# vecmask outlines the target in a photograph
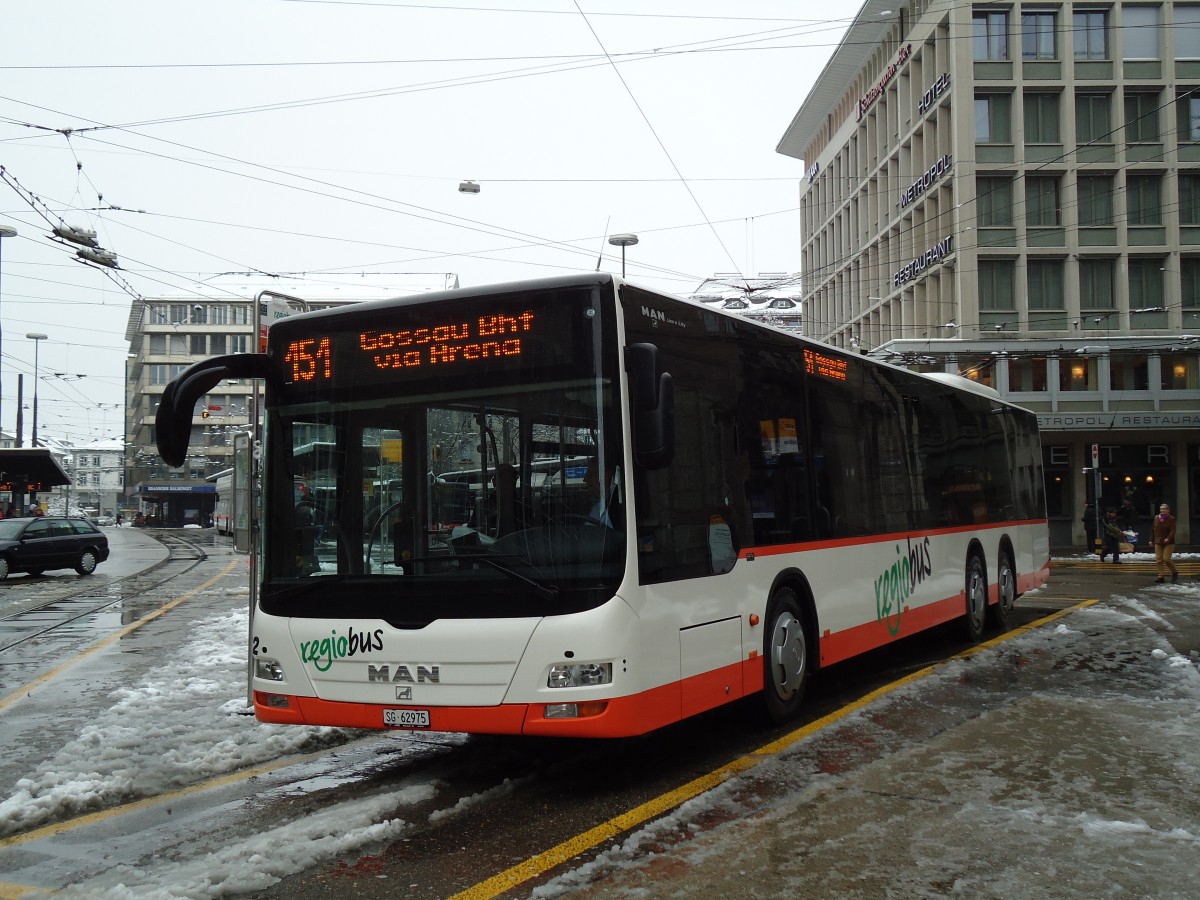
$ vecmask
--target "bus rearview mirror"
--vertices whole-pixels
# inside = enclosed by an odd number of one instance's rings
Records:
[[[658,350],[653,343],[630,344],[626,352],[626,368],[629,374],[632,411],[634,452],[637,463],[648,469],[666,468],[671,463],[674,453],[674,393],[672,376],[667,372],[658,372]]]

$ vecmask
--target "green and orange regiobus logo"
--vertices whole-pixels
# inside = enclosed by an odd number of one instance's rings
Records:
[[[898,543],[895,547],[897,558],[874,582],[877,620],[884,625],[892,636],[899,635],[901,615],[905,602],[921,582],[932,573],[930,538],[926,537],[920,543],[914,544],[910,538],[907,542],[907,554]]]

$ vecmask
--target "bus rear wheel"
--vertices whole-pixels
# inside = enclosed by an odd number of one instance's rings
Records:
[[[807,680],[808,668],[808,649],[800,605],[795,593],[791,588],[781,588],[773,596],[768,608],[768,625],[764,638],[764,704],[767,715],[773,723],[782,723],[795,716],[800,707]]]
[[[986,623],[987,607],[987,580],[982,560],[976,555],[972,555],[968,560],[965,578],[965,590],[966,608],[964,618],[965,629],[968,640],[976,643],[982,639]]]
[[[988,611],[992,626],[1002,631],[1007,628],[1016,599],[1016,580],[1014,568],[1008,553],[1002,552],[998,561],[997,582],[998,602],[994,605],[989,607]]]

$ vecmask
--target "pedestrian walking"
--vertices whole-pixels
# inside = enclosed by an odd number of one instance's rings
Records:
[[[1097,532],[1096,507],[1094,503],[1088,503],[1085,508],[1082,520],[1084,526],[1086,538],[1086,544],[1088,555],[1097,551],[1097,541],[1096,543]]]
[[[1126,539],[1118,523],[1116,509],[1110,509],[1102,523],[1104,531],[1104,548],[1101,554],[1101,562],[1105,561],[1107,553],[1112,553],[1114,564],[1119,564],[1120,545]]]
[[[1159,514],[1154,517],[1152,525],[1152,538],[1154,547],[1157,572],[1156,583],[1164,583],[1167,569],[1171,570],[1171,583],[1178,583],[1178,570],[1172,559],[1174,549],[1176,533],[1176,518],[1170,514],[1169,504],[1162,503],[1159,508]]]

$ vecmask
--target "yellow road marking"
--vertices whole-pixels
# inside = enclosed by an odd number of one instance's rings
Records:
[[[301,764],[329,755],[329,750],[325,749],[300,756],[277,760],[191,785],[172,791],[41,827],[30,831],[0,839],[0,850],[21,844],[54,836],[122,814],[146,809],[164,803],[172,802],[214,788],[218,788],[257,777],[288,766]],[[0,892],[0,900],[4,899]]]
[[[70,659],[6,696],[0,699],[0,714],[6,712],[8,708],[85,658],[101,650],[167,612],[209,587],[230,573],[240,562],[235,559],[225,570],[200,586],[177,598],[164,604],[160,608],[85,649]]]
[[[687,801],[739,774],[899,688],[925,677],[950,662],[966,658],[1054,621],[1072,612],[1098,603],[1097,599],[1080,600],[1073,606],[1014,629],[945,660],[931,665],[872,691],[861,698],[680,787],[636,807],[453,896],[450,900],[489,900],[618,835],[653,818],[663,815]]]

